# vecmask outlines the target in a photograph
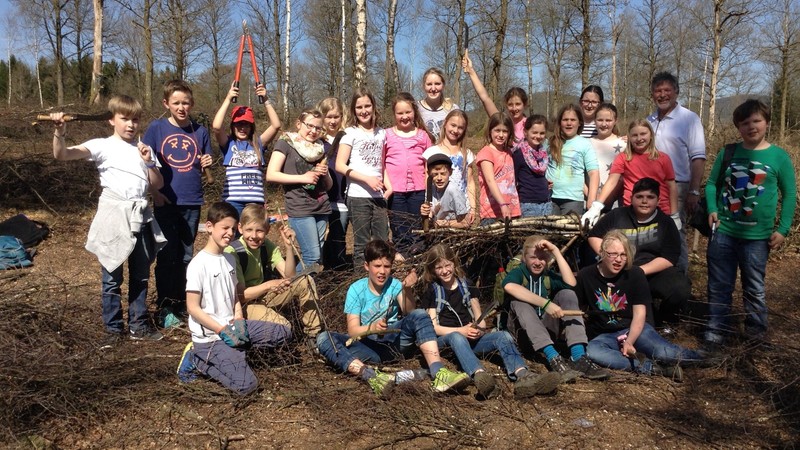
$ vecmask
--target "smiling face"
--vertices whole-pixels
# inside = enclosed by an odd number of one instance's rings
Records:
[[[364,128],[371,129],[373,125],[372,123],[373,115],[373,106],[372,102],[368,96],[362,96],[357,99],[355,104],[354,111],[358,124]]]
[[[625,249],[621,242],[615,239],[607,241],[606,247],[602,253],[602,259],[600,263],[601,272],[606,276],[614,276],[620,273],[625,268],[627,261],[627,254],[625,253]]]
[[[616,125],[616,119],[615,115],[612,110],[604,109],[597,112],[595,118],[595,122],[598,132],[597,138],[602,139],[608,137],[612,134],[614,126]]]
[[[429,170],[429,176],[431,176],[435,187],[439,190],[443,190],[447,185],[449,181],[451,174],[451,168],[444,164],[440,164],[433,167]]]
[[[653,215],[658,205],[658,193],[650,190],[643,190],[632,195],[631,200],[631,206],[638,221],[639,220],[645,220]]]
[[[677,105],[677,91],[671,82],[667,81],[662,81],[653,87],[652,92],[652,96],[653,100],[656,105],[658,110],[663,113],[669,112],[671,110]]]
[[[189,114],[193,105],[193,100],[191,95],[185,92],[180,91],[176,91],[171,94],[169,98],[162,101],[164,107],[168,109],[172,118],[173,118],[178,125],[183,126],[187,125],[189,122]]]
[[[510,116],[515,123],[520,120],[524,117],[523,110],[524,112],[525,105],[522,100],[519,96],[512,96],[507,100],[506,105],[507,110]]]
[[[238,227],[239,232],[241,233],[246,244],[251,249],[257,249],[262,245],[269,230],[269,225],[264,221],[257,221],[252,221],[245,224],[239,224]]]
[[[438,261],[434,267],[434,272],[439,281],[443,286],[448,287],[455,281],[455,266],[454,262],[442,258]]]
[[[583,115],[584,121],[589,122],[595,120],[595,116],[598,106],[600,102],[600,96],[596,93],[587,91],[583,95],[580,101],[580,105]]]
[[[115,135],[127,142],[133,142],[136,137],[139,125],[139,117],[132,117],[128,115],[119,113],[115,113],[109,121],[110,125],[112,125]]]
[[[761,113],[754,113],[738,124],[737,128],[743,139],[743,143],[746,148],[753,149],[758,148],[764,141],[769,123]]]
[[[316,142],[324,132],[323,119],[314,117],[313,115],[307,114],[305,117],[298,121],[296,125],[298,130],[298,135],[308,142]]]
[[[628,138],[633,150],[637,153],[644,153],[648,148],[652,138],[650,130],[646,127],[642,126],[635,126],[629,130]]]
[[[210,236],[210,238],[218,247],[220,251],[227,247],[233,239],[237,225],[237,220],[232,217],[227,217],[213,224],[209,221],[206,222],[206,229]]]
[[[429,73],[425,79],[423,84],[423,88],[426,95],[426,99],[430,101],[436,102],[440,101],[444,87],[444,80],[440,76],[435,73]]]
[[[364,263],[365,270],[368,272],[368,277],[369,283],[375,293],[379,293],[382,291],[383,287],[391,273],[392,265],[392,261],[385,257],[383,257]]]
[[[528,270],[533,275],[541,275],[547,267],[547,264],[551,256],[549,252],[537,246],[529,247],[523,256],[523,262]]]
[[[531,128],[525,132],[525,136],[526,140],[530,146],[536,148],[540,146],[544,141],[546,137],[546,133],[545,124],[536,123],[532,124]]]
[[[450,145],[455,145],[460,142],[463,137],[466,130],[466,121],[462,117],[458,116],[452,116],[444,125],[445,133],[445,137]]]
[[[395,104],[394,109],[395,122],[396,126],[399,130],[408,131],[412,130],[415,125],[415,119],[413,107],[410,103],[404,101],[400,101]]]
[[[249,138],[251,131],[254,125],[245,121],[239,121],[234,123],[233,122],[233,127],[234,137],[238,140],[245,140]]]
[[[343,118],[342,113],[338,108],[335,108],[329,111],[328,111],[323,120],[325,129],[327,134],[333,136],[340,130]]]
[[[491,129],[491,143],[498,149],[504,148],[507,142],[509,136],[510,130],[503,124],[499,124]]]
[[[562,132],[564,136],[568,139],[575,137],[578,133],[580,123],[577,114],[572,110],[566,110],[562,115],[559,124]]]

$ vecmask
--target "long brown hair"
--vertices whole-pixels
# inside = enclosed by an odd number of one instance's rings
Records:
[[[582,110],[576,105],[571,103],[564,106],[559,110],[555,121],[553,138],[549,141],[550,156],[554,162],[559,166],[562,162],[562,152],[565,142],[569,139],[564,134],[561,128],[561,120],[566,112],[571,111],[576,114],[579,124],[576,136],[580,135],[584,125]]]
[[[422,277],[423,281],[429,284],[435,282],[439,282],[438,278],[435,273],[435,267],[438,262],[442,260],[446,260],[454,264],[454,275],[459,279],[465,279],[465,273],[455,252],[451,247],[440,244],[436,244],[427,251],[424,256],[424,264]]]

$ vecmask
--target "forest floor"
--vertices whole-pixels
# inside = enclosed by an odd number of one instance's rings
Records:
[[[182,349],[191,338],[187,329],[169,330],[162,342],[125,342],[109,350],[99,350],[103,336],[99,299],[100,269],[96,258],[83,248],[100,190],[92,163],[53,161],[49,127],[33,128],[22,121],[0,121],[0,221],[20,212],[49,224],[53,234],[37,248],[33,268],[0,273],[0,377],[0,445],[12,448],[350,448],[357,449],[390,448],[793,448],[800,444],[800,292],[795,284],[800,255],[796,239],[773,254],[768,265],[767,288],[772,346],[753,348],[743,343],[729,347],[725,361],[709,369],[687,369],[683,384],[666,378],[617,373],[606,382],[584,381],[560,386],[556,395],[516,400],[500,366],[488,361],[486,365],[504,389],[501,398],[479,402],[472,387],[458,395],[433,395],[422,383],[401,386],[388,401],[377,398],[365,383],[333,371],[303,347],[284,349],[253,359],[261,388],[248,398],[238,398],[208,380],[181,385],[174,374]],[[331,329],[344,330],[342,306],[347,283],[362,274],[324,272],[320,280],[320,297]],[[706,299],[704,240],[692,260],[693,294],[699,299]],[[70,125],[70,143],[79,143],[83,137],[105,135],[105,126],[97,125]],[[688,346],[698,346],[699,326],[688,323],[679,327],[677,341]],[[219,198],[219,185],[208,189],[208,199]],[[538,360],[529,362],[535,372],[546,370]],[[741,317],[741,299],[737,293],[734,313]],[[407,367],[419,367],[417,359],[400,364]],[[196,247],[202,246],[206,238],[201,232]]]

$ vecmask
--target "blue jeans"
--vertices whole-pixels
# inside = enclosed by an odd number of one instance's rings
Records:
[[[150,265],[153,260],[154,242],[150,225],[146,224],[136,236],[136,242],[132,252],[127,259],[128,277],[128,315],[129,329],[133,332],[149,328],[147,306],[146,302],[150,269]],[[114,333],[122,333],[124,329],[121,296],[121,289],[124,279],[123,265],[110,272],[101,266],[102,276],[102,315],[106,331]]]
[[[323,248],[323,264],[326,269],[342,270],[347,268],[346,252],[347,250],[346,235],[348,220],[348,211],[341,211],[334,208],[329,217],[329,229],[327,238]]]
[[[289,217],[288,221],[289,225],[295,232],[302,256],[302,261],[306,267],[318,262],[321,260],[322,251],[328,220],[328,214],[322,214],[304,217]],[[298,272],[302,270],[302,266],[298,261],[297,268]]]
[[[697,362],[702,360],[701,356],[693,350],[684,348],[668,341],[659,335],[657,331],[649,324],[645,323],[641,334],[633,344],[637,351],[646,355],[648,359],[641,366],[636,358],[629,359],[621,353],[617,339],[618,336],[629,333],[629,329],[627,328],[614,332],[601,334],[589,341],[587,348],[587,354],[590,359],[601,366],[619,370],[637,371],[644,373],[652,373],[652,360],[669,365],[685,362]]]
[[[730,315],[732,299],[738,268],[741,273],[741,281],[745,314],[745,332],[748,337],[763,338],[767,330],[768,323],[765,296],[765,274],[769,251],[768,240],[751,240],[734,238],[717,231],[709,241],[707,252],[709,317],[708,328],[705,336],[706,340],[719,343],[727,333],[734,331],[730,323]]]
[[[521,203],[521,217],[531,217],[544,216],[552,214],[552,203],[548,201],[543,203]]]
[[[515,372],[521,368],[527,368],[520,354],[510,333],[503,331],[494,331],[486,334],[476,340],[469,340],[460,333],[454,332],[437,338],[437,343],[440,349],[447,347],[452,349],[463,371],[471,376],[478,370],[484,368],[475,355],[484,355],[497,351],[501,357],[508,375],[512,380],[516,379]]]
[[[391,211],[390,221],[390,225],[392,233],[392,239],[398,251],[405,256],[409,256],[409,250],[420,240],[410,230],[422,228],[422,218],[420,214],[420,210],[425,198],[425,191],[412,191],[410,192],[394,192],[389,202],[389,206]]]
[[[186,268],[193,257],[193,246],[198,229],[201,205],[164,205],[154,208],[154,215],[168,243],[157,254],[155,270],[156,289],[158,294],[157,301],[157,308],[159,309],[170,306],[174,303],[180,309],[185,309]]]
[[[349,337],[347,334],[325,331],[317,336],[317,346],[322,356],[331,364],[341,371],[346,372],[351,363],[357,359],[365,363],[377,363],[394,361],[411,354],[414,348],[429,341],[434,341],[436,337],[430,317],[426,312],[420,309],[416,309],[408,315],[388,327],[392,329],[399,329],[401,332],[383,336],[381,340],[366,337],[346,348],[345,343]],[[335,341],[335,350],[331,341]]]
[[[363,251],[369,241],[375,239],[388,240],[388,223],[387,204],[384,198],[373,198],[347,197],[347,204],[354,237],[354,245],[353,262],[356,270],[362,270],[364,259]]]

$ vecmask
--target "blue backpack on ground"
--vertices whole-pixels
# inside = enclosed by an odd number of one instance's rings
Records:
[[[0,236],[0,270],[29,267],[33,264],[30,256],[24,247],[21,241],[15,237],[11,236]]]

